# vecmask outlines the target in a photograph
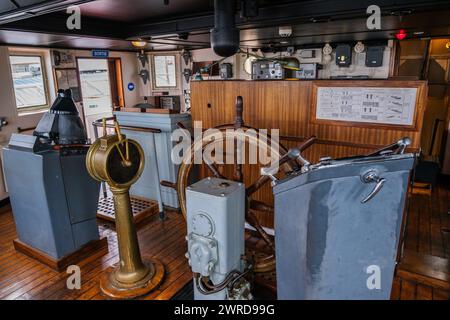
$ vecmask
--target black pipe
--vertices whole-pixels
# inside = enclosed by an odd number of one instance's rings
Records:
[[[215,26],[211,31],[211,45],[215,53],[223,57],[228,57],[233,55],[238,52],[240,39],[239,36],[239,31],[236,27],[235,16],[236,8],[236,4],[234,0],[214,0],[214,16]]]

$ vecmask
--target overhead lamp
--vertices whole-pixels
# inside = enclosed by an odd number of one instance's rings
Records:
[[[146,47],[147,43],[146,41],[140,40],[132,40],[131,43],[133,47],[141,49],[145,47]]]

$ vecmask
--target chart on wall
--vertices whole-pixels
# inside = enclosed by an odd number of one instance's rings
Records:
[[[321,120],[343,121],[412,126],[413,125],[417,91],[417,88],[390,88],[360,87],[319,87],[317,91],[316,119]]]
[[[56,78],[57,84],[57,89],[71,89],[72,91],[72,96],[74,101],[77,102],[81,101],[81,98],[79,85],[77,73],[77,69],[73,68],[74,69],[55,69]]]

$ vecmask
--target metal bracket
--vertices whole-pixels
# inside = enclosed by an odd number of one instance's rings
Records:
[[[6,117],[0,117],[0,132],[2,128],[8,124],[8,120],[7,122]]]

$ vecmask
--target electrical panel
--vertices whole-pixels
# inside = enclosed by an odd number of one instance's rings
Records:
[[[228,63],[224,63],[220,65],[219,70],[219,74],[221,79],[229,79],[233,77],[232,66],[232,64]]]
[[[384,47],[382,46],[372,46],[367,48],[366,54],[365,65],[368,67],[381,67],[383,63],[383,55]]]
[[[336,64],[340,67],[348,67],[351,65],[352,57],[352,49],[350,45],[345,44],[343,45],[338,45],[336,48]]]
[[[300,63],[299,68],[301,70],[296,71],[296,78],[301,79],[316,79],[318,75],[318,71],[321,67],[322,66],[316,63]]]
[[[273,61],[267,60],[260,60],[252,62],[252,80],[265,80],[284,79],[284,69],[281,63]]]

